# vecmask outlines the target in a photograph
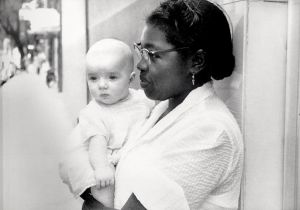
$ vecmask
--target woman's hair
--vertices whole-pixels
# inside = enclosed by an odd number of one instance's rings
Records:
[[[234,68],[235,61],[232,52],[232,43],[230,27],[226,17],[222,10],[214,4],[205,0],[167,0],[159,5],[146,19],[146,23],[158,28],[165,33],[166,40],[175,47],[189,47],[190,50],[177,51],[182,56],[183,60],[201,48],[204,52],[206,65],[204,71],[196,75],[196,79],[206,82],[212,78],[218,80],[222,79],[231,75]]]

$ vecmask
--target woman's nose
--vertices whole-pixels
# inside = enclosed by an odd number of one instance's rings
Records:
[[[139,62],[137,64],[137,69],[141,71],[146,71],[148,68],[148,62],[143,58],[141,58]]]

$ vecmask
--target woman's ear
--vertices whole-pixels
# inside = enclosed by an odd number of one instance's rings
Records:
[[[192,58],[192,67],[190,71],[191,73],[196,74],[203,70],[205,68],[206,64],[206,53],[201,49],[199,49],[199,51],[198,49]]]
[[[134,72],[133,71],[130,75],[129,81],[130,83],[135,79],[136,73]]]

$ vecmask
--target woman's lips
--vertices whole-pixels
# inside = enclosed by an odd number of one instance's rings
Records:
[[[143,78],[141,76],[140,78],[140,85],[143,89],[144,88],[149,85],[149,82]]]

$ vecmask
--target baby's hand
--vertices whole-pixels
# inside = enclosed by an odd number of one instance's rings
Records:
[[[114,185],[114,178],[115,170],[114,166],[110,164],[111,165],[105,165],[107,166],[100,167],[95,170],[95,176],[97,184],[97,188],[102,188],[106,187],[110,185]]]

